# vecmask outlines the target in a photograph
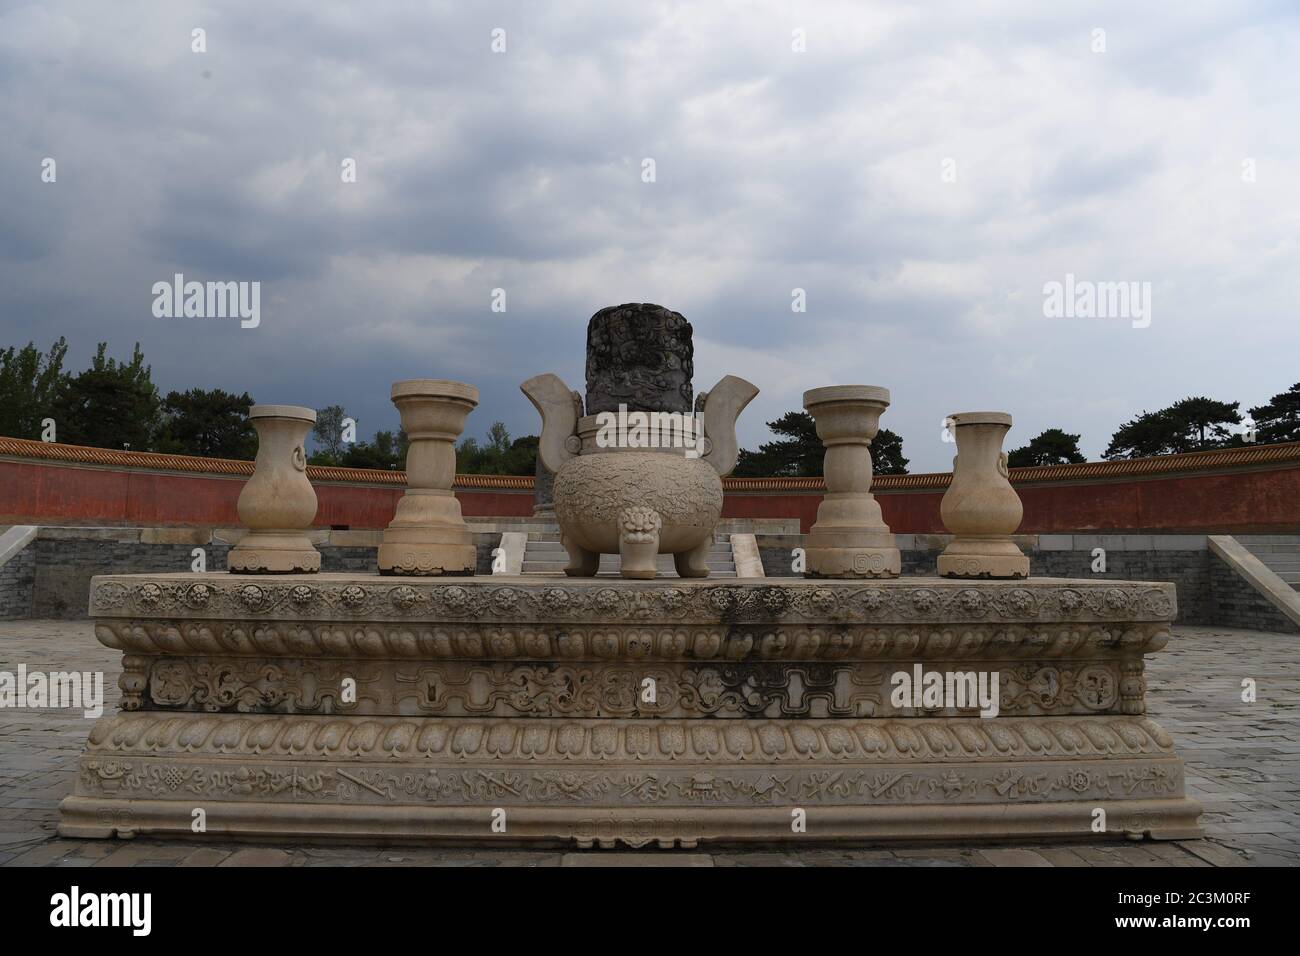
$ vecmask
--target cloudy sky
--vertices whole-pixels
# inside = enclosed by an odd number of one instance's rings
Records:
[[[600,306],[653,300],[685,314],[695,326],[697,390],[732,372],[763,390],[741,419],[741,441],[751,447],[769,436],[763,422],[799,405],[804,389],[843,382],[886,385],[894,400],[882,423],[903,435],[912,471],[947,469],[953,447],[939,440],[945,413],[998,408],[1016,416],[1008,448],[1051,426],[1082,433],[1085,453],[1096,459],[1119,423],[1193,393],[1255,405],[1300,379],[1300,9],[1293,1],[1212,3],[686,3],[249,0],[0,1],[0,346],[69,338],[71,367],[83,368],[99,340],[122,356],[139,340],[160,388],[221,387],[270,403],[346,406],[365,435],[397,424],[387,393],[393,379],[438,376],[476,383],[483,397],[467,431],[480,436],[499,418],[517,435],[539,430],[518,382],[547,370],[582,388],[585,322]],[[244,330],[237,319],[155,318],[151,286],[178,273],[191,280],[261,282],[261,326]],[[1150,324],[1125,316],[1055,318],[1044,315],[1044,284],[1075,281],[1150,283]],[[194,28],[206,30],[206,53],[192,51]],[[506,312],[491,311],[495,288],[506,289]],[[805,289],[806,312],[792,312],[793,289]],[[56,181],[42,181],[44,159],[55,159]],[[355,183],[340,175],[347,158],[356,161]]]

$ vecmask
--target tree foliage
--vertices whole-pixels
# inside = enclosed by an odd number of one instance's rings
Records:
[[[761,444],[756,452],[741,448],[733,475],[737,477],[818,477],[822,475],[825,449],[817,435],[814,418],[807,411],[792,411],[767,424],[774,435],[783,436],[774,441]],[[908,461],[902,454],[902,438],[888,429],[881,429],[870,447],[874,474],[905,474]]]
[[[1257,430],[1256,440],[1261,443],[1270,443],[1300,441],[1300,382],[1286,391],[1273,396],[1266,404],[1248,409]]]
[[[404,468],[409,439],[405,432],[400,429],[396,432],[384,430],[377,431],[370,442],[359,442],[348,444],[338,463],[344,467],[389,470],[399,470]]]
[[[348,417],[344,408],[340,405],[329,405],[317,411],[316,420],[312,427],[312,435],[318,446],[317,452],[309,459],[315,464],[340,465],[347,444],[344,440],[344,419]]]
[[[1136,458],[1220,448],[1242,443],[1241,436],[1233,433],[1228,426],[1242,421],[1237,402],[1225,403],[1202,397],[1189,397],[1155,412],[1145,412],[1120,427],[1114,434],[1103,456],[1107,459]]]
[[[42,353],[31,341],[21,349],[12,346],[0,351],[0,435],[36,440],[42,438],[42,420],[54,416],[56,397],[66,377],[62,367],[67,350],[66,340],[61,337],[51,347],[48,353]]]
[[[484,443],[480,443],[473,437],[464,438],[456,450],[457,460],[457,472],[462,474],[535,475],[539,437],[531,435],[512,440],[504,424],[500,421],[492,423]]]
[[[168,453],[246,460],[254,459],[257,449],[257,436],[247,416],[254,402],[247,392],[237,395],[218,389],[206,390],[195,388],[182,392],[172,391],[163,399],[160,431],[155,450]]]
[[[96,447],[141,450],[152,450],[160,413],[161,399],[151,379],[151,367],[145,364],[139,343],[135,345],[131,360],[120,362],[106,355],[107,343],[99,343],[90,368],[63,381],[54,402],[59,441]]]
[[[1069,434],[1058,428],[1051,428],[1044,431],[1034,438],[1025,446],[1013,450],[1008,453],[1008,463],[1010,467],[1024,467],[1059,464],[1082,463],[1086,460],[1078,445],[1081,436],[1077,434]]]

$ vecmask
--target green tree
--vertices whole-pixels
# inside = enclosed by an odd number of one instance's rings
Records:
[[[513,440],[505,458],[505,473],[512,475],[535,475],[539,441],[539,436],[533,435],[527,435]]]
[[[805,411],[792,411],[767,424],[773,434],[784,437],[760,445],[757,452],[741,448],[733,475],[737,477],[818,477],[822,475],[825,449],[816,432],[815,420]],[[881,429],[870,447],[874,474],[904,474],[909,460],[902,455],[902,437],[888,429]]]
[[[903,448],[901,436],[888,429],[881,428],[870,446],[874,475],[898,475],[907,474],[908,459],[902,455]]]
[[[331,465],[340,465],[347,446],[343,439],[344,419],[348,417],[344,408],[340,405],[330,405],[318,410],[316,420],[312,427],[312,435],[318,446],[317,451],[308,459],[312,464]]]
[[[36,440],[42,437],[42,420],[48,417],[55,417],[55,400],[67,377],[61,368],[68,348],[61,336],[45,355],[31,342],[20,350],[13,347],[0,351],[0,435]],[[56,428],[56,439],[63,439],[62,433]]]
[[[163,399],[161,432],[156,444],[159,451],[208,457],[249,460],[255,457],[257,449],[256,433],[248,419],[248,412],[254,402],[247,392],[237,395],[219,389],[205,390],[196,388],[182,392],[172,391]]]
[[[1266,404],[1248,409],[1257,430],[1257,442],[1266,443],[1300,441],[1300,383],[1296,383],[1288,390],[1273,396]]]
[[[1067,433],[1058,428],[1046,429],[1023,447],[1014,449],[1008,455],[1008,463],[1010,467],[1026,467],[1057,464],[1082,463],[1086,461],[1078,446],[1080,435]]]
[[[1144,413],[1117,429],[1103,455],[1106,459],[1135,458],[1219,448],[1242,443],[1240,435],[1234,435],[1228,426],[1242,421],[1237,402],[1225,403],[1202,397],[1189,397],[1156,412]]]
[[[536,467],[538,436],[525,436],[512,440],[504,424],[498,421],[491,424],[485,443],[480,444],[475,438],[470,437],[463,440],[457,448],[457,472],[463,474],[533,475]]]
[[[817,477],[822,475],[824,448],[816,433],[815,423],[811,415],[804,411],[790,411],[777,419],[766,423],[769,430],[779,439],[761,444],[756,452],[745,449],[739,451],[737,464],[732,474],[737,477]]]
[[[348,445],[339,462],[343,467],[389,470],[400,469],[404,467],[409,440],[405,432],[399,429],[396,433],[384,430],[376,432],[371,442],[359,442]]]
[[[157,389],[151,381],[151,369],[144,362],[140,346],[136,343],[130,363],[106,357],[107,343],[100,343],[90,368],[64,381],[54,404],[59,438],[69,443],[116,449],[151,450],[157,431],[161,403]]]

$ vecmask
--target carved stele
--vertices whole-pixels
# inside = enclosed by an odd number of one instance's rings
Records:
[[[305,437],[316,418],[315,410],[285,405],[255,405],[250,409],[249,418],[258,435],[258,448],[253,475],[241,490],[237,506],[240,521],[250,529],[228,556],[229,571],[237,573],[308,573],[320,571],[321,557],[305,534],[317,512],[317,497],[306,475]]]
[[[1012,424],[1012,416],[1006,412],[959,412],[950,416],[957,446],[952,482],[941,500],[941,516],[946,529],[956,536],[938,557],[938,574],[947,577],[980,578],[1027,578],[1030,562],[1011,538],[1023,518],[1023,506],[1008,477],[1007,456],[1002,450],[1003,441]]]
[[[467,416],[478,404],[478,391],[473,386],[453,381],[420,379],[395,382],[391,395],[410,443],[406,459],[407,490],[398,503],[394,519],[384,531],[377,558],[380,574],[429,576],[442,575],[473,575],[476,564],[476,554],[471,533],[452,490],[455,474],[455,454],[453,442],[462,434]]]
[[[824,470],[827,493],[818,507],[817,518],[806,541],[806,576],[841,578],[897,577],[901,570],[901,557],[894,536],[882,518],[881,509],[870,491],[873,475],[869,445],[878,432],[880,416],[889,405],[890,391],[877,386],[851,385],[813,389],[804,393],[803,405],[816,421],[817,434],[826,447]]]

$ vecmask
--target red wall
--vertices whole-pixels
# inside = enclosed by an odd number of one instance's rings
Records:
[[[1115,529],[1178,532],[1300,531],[1300,466],[1259,470],[1238,469],[1214,474],[1047,483],[1017,483],[1025,509],[1022,534]],[[237,525],[236,505],[243,478],[0,460],[0,523],[107,523],[129,525]],[[402,488],[395,486],[316,482],[319,505],[315,525],[382,529],[391,519]],[[820,493],[727,492],[723,517],[798,518],[804,532],[814,523]],[[886,523],[899,533],[943,533],[938,509],[943,490],[877,490]],[[471,517],[531,516],[532,490],[457,489],[464,515]]]
[[[1290,468],[1162,478],[1084,481],[1067,484],[1016,484],[1025,512],[1019,532],[1027,534],[1098,530],[1139,530],[1169,532],[1201,532],[1300,531],[1300,468]],[[939,508],[943,490],[912,491],[876,489],[885,522],[897,533],[944,533]],[[811,527],[822,495],[813,493],[726,494],[723,517],[798,517],[804,533]]]
[[[179,525],[237,526],[236,504],[244,478],[62,466],[0,460],[0,523],[73,522],[83,521],[146,526]],[[345,525],[354,528],[383,528],[390,522],[403,489],[399,486],[315,483],[318,505],[315,526]],[[464,515],[472,517],[530,516],[533,511],[532,491],[456,490]]]

